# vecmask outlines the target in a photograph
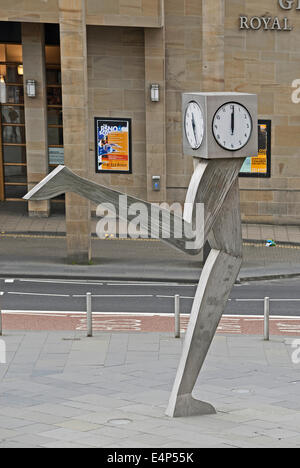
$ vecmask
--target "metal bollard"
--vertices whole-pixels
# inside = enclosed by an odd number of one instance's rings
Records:
[[[265,297],[264,302],[264,340],[269,342],[270,338],[270,299],[269,297]]]
[[[175,338],[180,338],[181,334],[180,333],[180,295],[175,295]]]
[[[0,335],[1,337],[3,333],[2,326],[2,309],[1,305],[2,305],[0,302]],[[0,297],[4,295],[4,293],[2,292],[0,292]]]
[[[92,315],[92,294],[88,292],[86,295],[87,313],[87,337],[92,337],[93,335]]]

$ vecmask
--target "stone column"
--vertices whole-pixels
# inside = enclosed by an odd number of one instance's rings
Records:
[[[202,22],[203,40],[203,66],[201,90],[206,92],[215,91],[224,91],[225,81],[224,77],[225,67],[224,37],[225,35],[225,0],[202,0],[202,6],[203,18]]]
[[[24,77],[25,122],[27,158],[27,167],[28,189],[30,190],[48,174],[48,144],[47,121],[46,71],[45,70],[45,54],[44,31],[44,25],[36,23],[22,23],[22,30],[23,61]],[[50,205],[49,201],[29,201],[28,206],[29,216],[36,216],[45,217],[49,216],[50,209]],[[36,80],[37,86],[37,96],[34,98],[28,98],[26,92],[26,80],[31,79]]]
[[[166,101],[165,96],[166,92],[165,71],[165,29],[149,29],[145,28],[145,74],[146,96],[146,143],[147,165],[147,199],[151,202],[161,202],[166,201]],[[160,88],[160,102],[151,102],[150,89],[151,84],[159,84]],[[152,186],[152,176],[161,176],[161,188],[160,192],[153,191]]]
[[[88,95],[87,72],[87,45],[85,11],[85,0],[59,0],[59,10],[61,53],[62,89],[63,101],[64,140],[65,164],[81,177],[88,177]],[[91,238],[90,205],[88,201],[74,194],[66,194],[67,251],[69,261],[79,263],[87,263],[91,258]]]

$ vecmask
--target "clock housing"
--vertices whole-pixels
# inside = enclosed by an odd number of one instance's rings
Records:
[[[257,156],[258,148],[257,115],[257,96],[253,94],[216,92],[217,93],[184,93],[182,98],[183,130],[183,150],[185,155],[206,159],[243,158]],[[240,149],[235,147],[232,151],[231,145],[227,148],[220,145],[217,141],[214,131],[213,124],[217,114],[221,107],[233,103],[235,103],[245,109],[250,118],[252,126],[250,134]],[[202,111],[204,119],[204,134],[202,142],[199,148],[193,149],[187,139],[185,127],[185,117],[188,106],[191,101],[197,103]],[[243,117],[235,113],[235,128],[241,128],[236,119]],[[227,119],[223,124],[231,126],[231,121]]]

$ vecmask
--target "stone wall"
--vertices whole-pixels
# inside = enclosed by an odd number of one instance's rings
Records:
[[[166,59],[166,123],[167,175],[167,198],[169,202],[177,201],[184,202],[186,191],[193,169],[193,162],[191,157],[184,157],[182,153],[182,105],[181,100],[182,92],[201,90],[202,62],[202,2],[198,0],[165,0]]]
[[[11,21],[32,22],[59,23],[59,9],[58,4],[59,0],[1,0],[0,5],[0,21]]]
[[[257,93],[259,98],[259,118],[272,119],[272,175],[271,179],[257,178],[244,178],[240,180],[243,219],[249,222],[290,223],[299,224],[300,206],[300,106],[292,103],[292,82],[300,77],[298,44],[300,37],[300,12],[294,4],[291,10],[282,10],[276,0],[196,0],[105,0],[86,0],[88,85],[89,138],[88,175],[98,182],[151,201],[184,201],[193,166],[191,158],[182,156],[181,92],[222,90]],[[94,117],[131,117],[133,121],[133,175],[95,174]],[[0,0],[0,20],[31,22],[58,22],[58,0]],[[287,17],[293,31],[259,30],[240,30],[239,15],[256,16]],[[158,105],[150,103],[149,86],[152,81],[161,85],[161,101]],[[162,190],[159,195],[151,190],[151,178],[155,170],[162,178]]]
[[[225,86],[226,90],[257,93],[259,100],[259,118],[272,120],[272,179],[262,179],[244,178],[240,180],[243,219],[252,222],[285,223],[299,224],[300,204],[300,106],[293,103],[291,97],[293,90],[291,86],[293,81],[300,78],[300,54],[298,45],[300,40],[300,12],[294,8],[288,11],[280,9],[277,0],[267,0],[263,2],[256,0],[226,1],[225,71]],[[269,16],[282,18],[287,16],[290,24],[294,26],[293,31],[240,30],[238,18],[240,14],[251,16],[264,16],[267,11]]]
[[[157,27],[162,26],[162,21],[163,17],[162,12],[162,4],[163,0],[100,0],[86,0],[87,24],[91,25],[122,26],[126,26]]]
[[[86,23],[92,25],[125,26],[154,27],[158,27],[162,26],[163,16],[162,0],[85,0],[86,14]],[[44,22],[47,23],[59,23],[59,0],[1,0],[0,5],[0,21]]]
[[[144,32],[143,28],[99,27],[89,26],[87,30],[88,56],[89,117],[89,173],[91,178],[99,183],[142,198],[147,198],[146,168],[146,148],[145,95],[145,67]],[[94,117],[127,117],[132,119],[132,156],[133,174],[95,174],[95,148]]]

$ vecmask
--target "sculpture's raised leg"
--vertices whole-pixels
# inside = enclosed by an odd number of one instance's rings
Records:
[[[197,290],[192,308],[190,320],[185,339],[183,351],[166,414],[172,417],[189,416],[199,414],[203,415],[215,413],[215,409],[208,403],[196,400],[192,396],[192,392],[225,308],[231,291],[240,269],[242,261],[242,247],[241,226],[239,208],[239,196],[238,181],[236,181],[227,197],[220,215],[213,228],[209,239],[212,249],[204,267]]]

